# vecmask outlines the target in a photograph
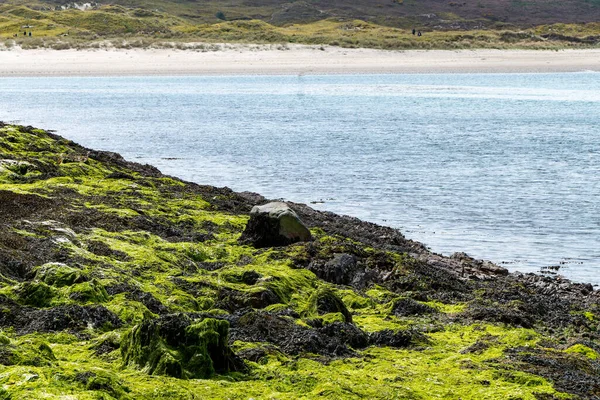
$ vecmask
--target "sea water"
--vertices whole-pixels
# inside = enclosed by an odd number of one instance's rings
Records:
[[[237,191],[256,191],[268,197],[310,203],[316,208],[346,214],[400,229],[409,238],[424,242],[432,251],[444,254],[463,251],[474,257],[492,260],[513,270],[535,272],[547,266],[560,266],[559,273],[573,280],[600,283],[600,74],[591,72],[551,74],[488,74],[273,76],[48,78],[0,78],[0,119],[47,128],[88,147],[118,152],[128,159],[157,166],[164,172],[198,183],[230,187]]]

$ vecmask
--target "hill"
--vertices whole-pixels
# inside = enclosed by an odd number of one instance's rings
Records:
[[[195,1],[133,0],[116,0],[108,3],[101,2],[97,4],[113,4],[127,7],[161,11],[194,21],[211,23],[218,19],[226,20],[253,19],[260,20],[276,25],[313,22],[330,18],[341,20],[360,20],[386,26],[403,28],[426,27],[437,29],[479,29],[497,22],[512,24],[522,27],[530,27],[536,25],[560,23],[578,23],[597,22],[600,18],[600,0],[564,0],[559,2],[544,0],[487,0],[465,1],[423,0],[365,0],[361,1],[349,0],[301,0],[295,1],[283,0],[231,0],[226,2],[218,0]],[[60,0],[46,0],[41,4],[68,6],[74,3]]]
[[[253,206],[267,202],[261,195],[189,183],[164,175],[151,166],[126,162],[119,154],[89,150],[45,130],[0,123],[0,399],[129,399],[318,398],[577,399],[596,398],[600,392],[598,368],[600,297],[589,284],[574,284],[559,278],[508,273],[504,268],[460,254],[442,258],[395,230],[290,203],[312,234],[311,241],[261,248],[239,241]]]

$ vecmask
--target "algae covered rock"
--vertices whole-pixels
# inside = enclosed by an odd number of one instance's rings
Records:
[[[330,289],[326,288],[319,288],[308,300],[309,310],[310,312],[313,307],[315,312],[319,315],[330,313],[339,313],[343,316],[344,322],[352,323],[352,316],[342,299]]]
[[[70,286],[76,283],[80,283],[86,281],[87,279],[80,269],[74,268],[62,263],[56,262],[51,262],[35,268],[35,279],[56,287]]]
[[[310,241],[312,238],[310,231],[302,222],[296,213],[284,202],[273,202],[260,206],[256,206],[252,208],[250,215],[250,219],[245,229],[240,238],[240,242],[247,244],[251,244],[255,247],[268,247],[283,246],[302,241]]]
[[[211,318],[194,320],[182,314],[171,314],[160,318],[146,321],[134,327],[124,337],[121,343],[121,352],[124,364],[138,366],[151,375],[165,375],[180,378],[208,378],[216,372],[222,373],[244,369],[244,365],[233,353],[228,345],[229,322]]]
[[[56,290],[43,282],[34,281],[32,282],[25,282],[17,289],[18,299],[22,304],[37,307],[48,307],[56,294]]]
[[[0,365],[9,366],[16,365],[40,367],[51,366],[56,363],[56,358],[52,350],[47,343],[39,339],[27,340],[17,345],[13,345],[7,337],[2,334],[3,338],[0,342]]]

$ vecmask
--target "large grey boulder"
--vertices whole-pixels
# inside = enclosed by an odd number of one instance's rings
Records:
[[[255,247],[268,247],[283,246],[302,241],[308,241],[312,239],[311,234],[307,227],[303,224],[296,213],[284,202],[273,202],[258,206],[253,207],[250,213],[250,218],[246,227],[240,238],[240,242],[246,244],[251,244]]]

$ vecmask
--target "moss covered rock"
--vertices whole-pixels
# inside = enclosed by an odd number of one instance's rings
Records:
[[[23,304],[38,307],[46,307],[50,305],[52,300],[56,295],[56,290],[43,282],[34,281],[32,282],[26,282],[19,287],[17,291],[19,300]]]
[[[0,343],[0,364],[8,366],[12,365],[33,366],[38,367],[51,366],[55,364],[56,358],[52,350],[47,343],[37,338],[32,340],[26,340],[18,345],[14,345],[9,343]]]
[[[56,287],[68,286],[86,281],[87,279],[80,269],[74,268],[62,263],[54,262],[50,263],[47,263],[35,269],[35,279]]]
[[[308,301],[308,308],[305,314],[308,316],[315,314],[322,315],[332,313],[338,313],[342,315],[345,322],[352,322],[352,315],[341,298],[332,290],[328,288],[321,288],[315,291]]]
[[[146,321],[132,328],[124,337],[121,343],[121,352],[124,364],[136,366],[142,368],[150,375],[165,375],[180,378],[208,378],[216,372],[222,373],[244,369],[243,364],[233,353],[228,345],[228,337],[229,325],[227,321],[210,318],[193,320],[182,314],[171,314],[160,318]]]

